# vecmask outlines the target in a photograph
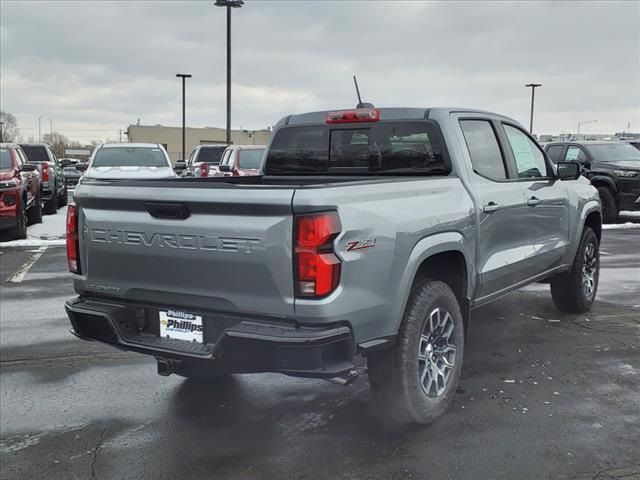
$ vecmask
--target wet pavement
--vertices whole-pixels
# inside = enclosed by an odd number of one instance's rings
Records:
[[[207,384],[156,375],[154,360],[71,337],[63,305],[73,293],[66,269],[64,247],[2,249],[0,256],[0,478],[5,479],[423,479],[640,479],[640,229],[604,231],[601,282],[596,306],[586,315],[562,315],[553,306],[547,285],[535,284],[474,312],[461,384],[452,406],[440,420],[428,427],[395,426],[372,402],[366,376],[347,388],[316,380],[296,379],[274,374],[242,375]],[[41,255],[18,284],[14,281],[18,270],[37,253]]]

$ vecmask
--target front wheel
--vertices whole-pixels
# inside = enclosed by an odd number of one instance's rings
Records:
[[[13,239],[27,239],[27,222],[28,222],[26,210],[26,204],[24,200],[25,199],[21,199],[19,209],[16,213],[16,226],[11,229],[9,236]]]
[[[47,201],[45,202],[44,207],[44,213],[47,214],[56,214],[58,209],[58,201],[57,192],[53,192],[51,198]]]
[[[614,195],[610,189],[606,187],[600,187],[597,189],[601,200],[603,221],[605,223],[613,223],[618,217],[619,211]]]
[[[567,313],[583,313],[589,310],[594,302],[599,280],[599,241],[593,230],[589,227],[585,227],[582,236],[572,267],[571,271],[552,277],[550,282],[553,301],[558,309]]]
[[[41,195],[39,192],[31,208],[28,212],[28,219],[30,225],[42,223],[42,208]]]
[[[397,416],[398,420],[424,424],[431,423],[445,411],[453,398],[460,376],[464,350],[464,330],[462,314],[457,299],[448,285],[440,281],[424,280],[414,286],[410,295],[394,348],[370,355],[368,359],[369,378],[372,391],[377,400],[382,403],[386,411]]]

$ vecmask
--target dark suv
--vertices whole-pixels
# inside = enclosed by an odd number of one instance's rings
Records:
[[[49,214],[55,214],[58,208],[67,204],[67,188],[62,165],[49,145],[45,144],[22,144],[20,145],[27,156],[30,163],[34,163],[38,165],[41,176],[42,184],[42,199],[44,203],[44,213]]]
[[[616,220],[620,210],[627,210],[636,211],[640,210],[640,150],[627,143],[608,141],[568,141],[564,142],[551,142],[545,146],[546,152],[555,163],[562,161],[569,161],[578,162],[581,166],[584,174],[598,190],[602,204],[603,221],[611,223]]]

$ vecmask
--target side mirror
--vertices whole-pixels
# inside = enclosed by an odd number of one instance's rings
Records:
[[[183,160],[177,160],[174,166],[174,171],[177,173],[182,172],[186,167],[186,162]]]
[[[34,164],[22,164],[21,169],[21,171],[26,172],[32,172],[38,170],[38,165]]]
[[[226,164],[222,165],[219,165],[218,168],[220,172],[230,172],[231,170],[230,165]]]
[[[573,162],[557,162],[557,168],[558,178],[561,180],[575,180],[579,178],[581,174],[580,169],[580,164]]]
[[[89,166],[85,163],[79,163],[75,165],[75,169],[79,171],[86,171],[88,167]]]

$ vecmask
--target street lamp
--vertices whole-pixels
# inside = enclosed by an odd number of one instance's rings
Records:
[[[533,123],[534,105],[535,89],[538,87],[542,86],[542,84],[530,83],[531,84],[526,84],[525,87],[530,87],[531,89],[531,98],[530,119],[530,133],[533,134]]]
[[[53,145],[53,133],[52,120],[50,119],[48,119],[50,123],[50,141]]]
[[[42,116],[39,116],[38,121],[38,130],[39,134],[38,141],[40,142],[42,141],[41,134],[41,122]]]
[[[227,77],[226,122],[226,141],[227,145],[231,144],[231,8],[240,8],[244,4],[244,0],[216,0],[215,6],[226,7],[227,15]]]
[[[577,124],[577,135],[581,134],[580,133],[581,126],[593,123],[597,123],[598,120],[590,120],[586,121],[578,121]]]
[[[185,154],[185,82],[186,78],[190,78],[193,76],[190,74],[176,74],[176,77],[182,78],[182,156],[181,160],[186,161]]]

